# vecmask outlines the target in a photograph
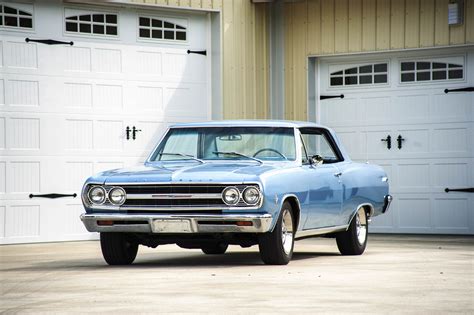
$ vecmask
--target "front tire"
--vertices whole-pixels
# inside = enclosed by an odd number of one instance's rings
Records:
[[[282,208],[278,221],[273,231],[262,234],[259,238],[259,247],[261,258],[265,264],[274,265],[284,265],[288,264],[292,257],[294,245],[294,217],[292,208],[289,202],[284,202]]]
[[[100,235],[101,248],[103,256],[106,262],[110,265],[128,265],[132,264],[136,257],[138,249],[138,242],[134,241],[130,236],[125,233],[109,233],[102,232]]]
[[[214,243],[216,244],[207,245],[202,247],[201,249],[203,252],[204,253],[208,255],[220,255],[225,253],[228,247],[228,244],[222,243]]]
[[[339,250],[342,255],[360,255],[364,252],[367,245],[368,233],[368,223],[366,211],[362,208],[360,208],[352,220],[347,231],[338,233],[336,237],[337,245]]]

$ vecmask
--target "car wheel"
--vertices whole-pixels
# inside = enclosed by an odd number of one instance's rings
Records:
[[[283,205],[278,221],[273,231],[262,234],[259,238],[259,247],[261,258],[265,264],[276,265],[283,265],[288,264],[292,257],[294,244],[294,218],[291,206],[287,201]]]
[[[125,233],[109,233],[101,232],[100,235],[100,240],[102,253],[105,260],[109,265],[128,265],[132,263],[135,259],[137,254],[138,248],[138,243],[130,238],[130,236]]]
[[[204,246],[201,248],[203,252],[204,253],[208,255],[217,255],[224,254],[226,251],[228,247],[228,244],[224,243],[215,243],[213,244],[212,244]]]
[[[368,223],[366,211],[362,208],[360,208],[352,220],[347,231],[338,233],[336,237],[337,245],[339,250],[342,255],[361,255],[365,250],[367,244],[368,234]]]

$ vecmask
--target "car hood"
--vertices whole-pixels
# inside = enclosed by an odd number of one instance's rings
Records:
[[[243,163],[233,161],[232,163],[215,163],[211,162],[202,164],[198,164],[198,162],[174,163],[155,163],[129,168],[118,169],[104,172],[99,175],[106,184],[121,183],[148,182],[207,182],[241,182],[258,181],[261,175],[265,173],[286,167],[283,165],[267,164],[257,165],[253,162]]]

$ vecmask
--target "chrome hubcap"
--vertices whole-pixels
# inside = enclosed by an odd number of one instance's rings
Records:
[[[365,212],[365,210],[361,208],[362,209],[359,209],[356,215],[356,228],[357,238],[360,245],[362,245],[366,242],[367,234],[367,222]]]
[[[289,255],[292,249],[293,243],[293,224],[291,214],[289,210],[285,209],[284,211],[283,209],[282,222],[282,243],[285,254]]]

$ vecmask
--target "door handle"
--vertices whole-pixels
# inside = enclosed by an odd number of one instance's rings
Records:
[[[398,149],[401,149],[402,147],[402,142],[406,140],[400,135],[397,137]]]
[[[59,41],[50,39],[35,39],[25,38],[25,42],[27,43],[32,42],[44,44],[49,45],[68,45],[73,46],[74,44],[72,41],[68,42],[63,41]]]
[[[141,132],[143,130],[137,129],[134,125],[132,128],[132,139],[135,140],[136,138],[136,134],[137,132]]]
[[[452,192],[459,192],[474,193],[474,187],[470,187],[472,188],[461,188],[455,189],[445,188],[445,192],[447,193]]]
[[[391,136],[389,135],[387,135],[387,137],[383,139],[381,139],[382,142],[386,142],[387,148],[389,151],[391,148]]]
[[[342,176],[342,172],[337,172],[339,173],[335,173],[334,176],[339,178],[340,177]]]
[[[130,138],[130,134],[131,130],[129,126],[127,126],[125,132],[126,130],[126,139],[129,140]]]

